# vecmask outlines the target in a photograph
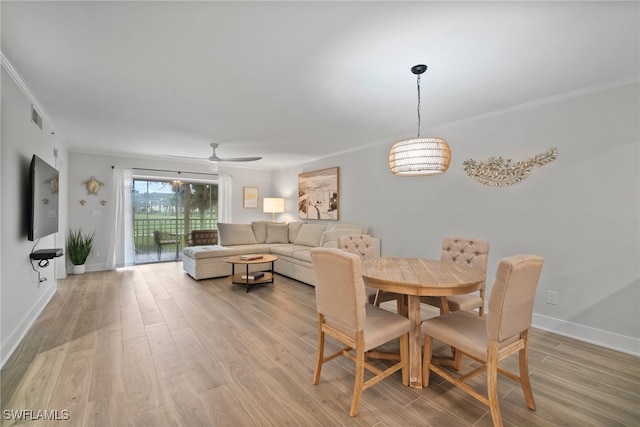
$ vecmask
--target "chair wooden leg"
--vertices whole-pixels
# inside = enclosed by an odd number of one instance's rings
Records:
[[[523,349],[519,351],[519,363],[520,379],[526,403],[529,409],[536,410],[536,407],[532,391],[529,377],[528,366],[528,331],[524,331],[521,337],[523,339],[525,344]]]
[[[403,363],[403,366],[401,371],[402,375],[402,381],[404,385],[409,386],[409,369],[408,346],[408,334],[403,334],[400,338],[400,358]]]
[[[425,335],[424,344],[423,358],[422,381],[423,387],[427,388],[429,386],[430,370],[431,361],[432,355],[432,350],[433,338],[429,336]]]
[[[379,307],[381,302],[381,295],[383,291],[379,290],[377,290],[375,295],[373,305]]]
[[[317,356],[315,370],[314,369],[313,383],[315,386],[319,382],[324,355],[324,333],[322,329],[322,324],[324,320],[322,315],[318,315],[318,333]]]
[[[408,302],[407,301],[407,297],[403,295],[397,298],[397,314],[407,317],[408,310],[407,307]]]
[[[497,385],[498,361],[498,347],[497,342],[491,341],[489,347],[487,365],[487,370],[486,374],[487,378],[487,388],[489,405],[494,427],[503,427],[499,405]]]
[[[354,417],[358,414],[361,397],[363,389],[365,364],[364,339],[364,335],[362,331],[357,333],[356,354],[355,382],[352,401],[350,411],[350,416]]]
[[[457,371],[459,371],[461,367],[462,357],[462,352],[457,349],[452,347],[453,357],[453,368]]]

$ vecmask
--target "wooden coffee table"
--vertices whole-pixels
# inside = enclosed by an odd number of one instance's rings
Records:
[[[247,294],[253,285],[274,283],[274,263],[278,258],[277,256],[266,254],[258,254],[262,257],[255,259],[242,259],[240,255],[223,258],[225,262],[232,264],[232,269],[231,282],[234,284],[242,284],[247,286]],[[257,279],[249,279],[249,266],[253,264],[262,264],[265,263],[271,263],[271,269],[268,271],[263,271],[264,276]],[[246,267],[244,273],[235,273],[235,265],[245,265]],[[254,275],[256,272],[252,272]]]

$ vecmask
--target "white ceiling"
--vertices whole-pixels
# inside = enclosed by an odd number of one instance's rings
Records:
[[[433,127],[554,96],[639,76],[640,72],[640,4],[636,2],[270,2],[99,2],[91,1],[0,2],[2,53],[15,67],[46,112],[70,150],[115,155],[144,156],[210,156],[209,142],[221,142],[220,157],[263,156],[253,167],[276,168],[367,145],[389,142],[416,134],[416,80],[409,68],[423,62],[430,68],[422,78],[422,133]]]

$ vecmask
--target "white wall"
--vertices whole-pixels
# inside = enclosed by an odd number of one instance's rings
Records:
[[[340,221],[368,224],[373,234],[381,238],[384,255],[438,257],[441,238],[447,235],[467,235],[490,240],[489,285],[500,258],[517,253],[537,253],[546,259],[537,297],[534,320],[536,326],[640,355],[640,181],[639,90],[638,83],[537,104],[448,126],[433,133],[447,138],[453,149],[452,165],[447,173],[437,177],[405,178],[391,176],[387,166],[387,152],[393,141],[274,172],[222,167],[220,171],[233,174],[233,222],[270,219],[270,215],[262,213],[262,197],[285,196],[287,213],[279,215],[278,220],[297,220],[297,173],[329,167],[340,166]],[[0,295],[1,360],[3,364],[56,289],[55,278],[65,277],[64,259],[41,271],[48,280],[39,286],[28,257],[33,244],[26,239],[25,200],[29,160],[34,153],[58,168],[60,175],[60,234],[42,239],[37,248],[63,247],[68,226],[98,230],[96,250],[102,255],[89,260],[89,269],[103,269],[111,226],[107,213],[114,196],[111,184],[112,165],[207,172],[207,165],[68,153],[47,122],[43,133],[30,123],[30,99],[3,69],[2,78],[1,212]],[[522,161],[552,147],[558,147],[559,157],[554,163],[534,170],[528,180],[509,188],[487,188],[469,179],[461,168],[463,159],[485,160],[496,154]],[[260,188],[260,209],[242,208],[242,189],[246,185]],[[99,196],[88,196],[81,182],[92,175],[106,183]],[[559,292],[557,306],[545,305],[544,294],[547,289]],[[100,217],[92,216],[94,209],[102,212]],[[88,202],[84,207],[78,203],[81,198]],[[104,198],[108,206],[98,204]]]
[[[64,260],[57,260],[44,269],[36,267],[47,280],[39,284],[37,273],[33,270],[29,255],[36,243],[27,240],[27,203],[29,164],[34,153],[60,171],[59,199],[60,232],[66,228],[67,211],[66,207],[67,151],[58,138],[52,134],[51,124],[45,121],[43,132],[31,123],[31,105],[33,101],[25,93],[23,84],[18,84],[6,69],[2,67],[1,84],[2,91],[1,120],[1,192],[2,196],[0,260],[2,264],[0,286],[0,331],[1,343],[0,364],[4,364],[35,319],[57,289],[57,278],[65,277]],[[64,247],[64,237],[61,232],[41,239],[34,249]],[[57,158],[53,153],[57,148]]]
[[[113,174],[112,165],[138,168],[182,171],[182,174],[167,174],[165,175],[185,179],[190,178],[203,179],[207,176],[191,174],[186,172],[211,173],[207,163],[190,163],[109,156],[71,152],[69,156],[70,160],[69,187],[69,226],[74,229],[82,228],[83,232],[96,231],[94,254],[89,257],[86,264],[87,271],[105,270],[107,253],[114,222],[111,210],[114,198],[114,189],[112,184]],[[269,197],[271,185],[271,172],[224,166],[220,166],[220,173],[232,174],[232,218],[234,222],[247,222],[269,219],[270,215],[262,213],[262,197]],[[243,186],[259,187],[260,203],[259,209],[244,209],[242,200]],[[88,194],[83,182],[92,176],[106,184],[100,190],[97,196]],[[160,176],[152,171],[134,170],[134,174],[150,176]],[[79,204],[81,199],[87,202],[83,205]],[[106,201],[106,206],[101,204],[102,200]]]
[[[304,165],[273,172],[273,193],[287,197],[287,217],[295,220],[297,192],[295,185],[298,173],[334,166],[340,166],[340,221],[370,224],[374,235],[381,238],[383,255],[439,258],[441,238],[450,235],[470,236],[489,240],[491,244],[487,286],[490,286],[500,258],[519,253],[534,253],[545,257],[545,265],[536,298],[534,324],[539,327],[640,355],[640,183],[639,88],[637,83],[549,101],[455,124],[422,135],[445,136],[453,149],[452,163],[446,174],[432,177],[394,177],[387,166],[388,150],[394,141],[362,150],[341,154]],[[535,170],[525,181],[508,188],[488,188],[467,177],[461,163],[470,157],[481,162],[494,155],[524,161],[552,147],[558,147],[558,160]],[[546,290],[558,291],[558,305],[545,303]]]

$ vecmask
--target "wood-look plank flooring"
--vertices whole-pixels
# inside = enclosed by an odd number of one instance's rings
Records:
[[[344,426],[492,426],[489,409],[437,377],[433,377],[429,389],[417,390],[402,386],[400,372],[364,392],[359,415],[353,419],[348,415],[354,376],[354,364],[343,357],[324,364],[319,386],[311,385],[316,347],[316,318],[314,288],[278,275],[274,284],[255,288],[246,294],[244,287],[230,284],[228,278],[196,281],[183,273],[179,262],[171,262],[67,277],[1,372],[2,425],[51,426]],[[531,334],[530,370],[537,411],[527,410],[520,387],[504,377],[498,379],[503,419],[507,426],[640,426],[640,358],[631,356],[534,329]],[[39,411],[50,410],[29,422],[7,419],[10,410],[31,410],[34,418]],[[67,412],[69,419],[45,420],[47,414],[61,418]],[[505,362],[510,369],[518,365],[516,357]],[[327,352],[338,348],[328,337]],[[425,318],[437,314],[424,307]],[[482,388],[482,375],[472,383]],[[394,311],[394,301],[382,306]],[[448,349],[436,343],[436,352]]]

